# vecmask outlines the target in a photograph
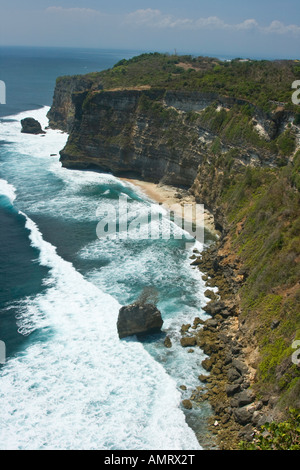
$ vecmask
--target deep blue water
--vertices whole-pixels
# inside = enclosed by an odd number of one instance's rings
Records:
[[[0,448],[34,449],[199,449],[194,430],[200,431],[206,412],[205,408],[194,409],[187,418],[179,404],[199,383],[203,355],[200,349],[189,355],[180,345],[180,326],[184,323],[191,323],[196,316],[206,316],[202,310],[205,287],[199,271],[190,267],[191,250],[186,249],[186,239],[146,240],[98,238],[96,232],[99,216],[97,211],[108,204],[117,208],[120,195],[127,195],[129,220],[147,211],[152,202],[133,186],[110,175],[93,172],[70,171],[60,167],[59,152],[65,144],[68,135],[49,129],[44,137],[21,134],[20,120],[29,114],[39,120],[44,128],[48,125],[46,115],[51,103],[56,76],[85,73],[110,67],[119,60],[137,54],[133,51],[107,51],[60,49],[0,48],[1,78],[7,85],[7,105],[0,105],[0,140],[0,340],[6,342],[7,358],[0,372]],[[141,343],[135,338],[119,341],[116,329],[117,316],[120,306],[135,300],[148,288],[157,299],[164,321],[163,333]],[[163,346],[165,334],[171,335],[173,346],[170,350]],[[193,430],[187,425],[186,419],[195,424]],[[182,392],[179,385],[186,385],[188,391]]]
[[[94,50],[90,49],[7,47],[1,46],[0,51],[0,79],[6,83],[6,105],[0,105],[0,125],[5,122],[5,117],[29,110],[36,109],[51,105],[52,101],[56,78],[62,75],[84,74],[112,67],[117,61],[124,57],[129,58],[140,53],[136,51]],[[37,252],[30,245],[28,238],[28,233],[24,230],[25,220],[18,212],[5,201],[0,202],[0,257],[1,261],[0,270],[0,310],[8,303],[28,295],[33,295],[42,288],[42,284],[46,269],[40,267],[37,261]],[[11,306],[10,312],[2,328],[1,339],[6,342],[7,353],[9,357],[23,339],[14,326],[14,318],[15,308]],[[0,165],[5,161],[8,142],[0,138]],[[0,170],[0,177],[5,179],[6,175]],[[6,327],[8,322],[11,327]]]
[[[0,46],[0,80],[4,81],[6,85],[6,105],[0,105],[0,116],[12,115],[22,111],[35,109],[44,105],[51,106],[56,78],[63,75],[84,74],[110,68],[121,58],[129,58],[139,54],[139,51],[124,51],[85,49],[59,48],[51,48],[6,47]]]

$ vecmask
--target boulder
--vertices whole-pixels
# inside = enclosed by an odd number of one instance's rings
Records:
[[[220,301],[210,301],[207,305],[203,307],[203,310],[208,314],[212,316],[214,316],[220,313],[225,309],[225,305],[224,302]]]
[[[213,291],[209,289],[207,289],[204,293],[205,297],[206,297],[212,300],[215,300],[217,297],[214,291]]]
[[[186,347],[191,347],[196,346],[197,342],[197,341],[196,337],[190,337],[186,336],[188,337],[184,337],[180,339],[181,346]]]
[[[190,410],[193,408],[192,403],[190,400],[186,399],[182,401],[182,404],[185,409]]]
[[[198,378],[201,382],[206,383],[209,381],[209,377],[208,375],[201,374]]]
[[[212,358],[207,358],[203,360],[201,364],[205,371],[210,372],[212,368],[214,363],[214,359]]]
[[[240,393],[239,393],[237,397],[236,397],[238,401],[238,406],[241,407],[248,405],[254,402],[255,398],[255,394],[250,390],[245,390]]]
[[[235,358],[235,359],[232,360],[232,366],[242,375],[246,374],[248,369],[246,364],[240,360]]]
[[[198,317],[196,317],[193,322],[192,328],[195,329],[199,326],[197,325],[203,325],[205,323],[204,320],[203,320]]]
[[[247,409],[247,407],[241,407],[243,408],[238,408],[233,410],[234,416],[235,418],[238,423],[244,426],[250,423],[251,423],[253,412],[252,410]]]
[[[189,329],[191,326],[191,324],[184,324],[183,326],[182,324],[181,330],[181,334],[185,334]]]
[[[22,129],[21,130],[22,133],[33,134],[37,135],[38,134],[45,134],[45,131],[43,131],[40,123],[36,119],[29,117],[21,120]]]
[[[130,336],[156,333],[160,332],[163,324],[163,321],[160,312],[154,304],[145,304],[135,303],[127,306],[124,306],[120,309],[117,323],[117,327],[119,338],[124,338]]]
[[[200,257],[196,257],[196,258],[191,264],[191,266],[199,266],[201,263],[201,259]]]
[[[165,340],[164,341],[164,346],[167,348],[171,348],[172,346],[172,342],[169,336],[166,336]]]
[[[273,330],[277,328],[280,324],[280,321],[278,320],[273,320],[271,325],[271,329]]]
[[[231,367],[227,372],[228,380],[230,383],[233,383],[240,379],[241,377],[240,373],[235,368]]]
[[[204,325],[204,330],[208,329],[213,330],[219,326],[219,322],[215,319],[210,319],[206,320],[206,321]]]
[[[239,392],[240,392],[241,389],[240,384],[234,384],[230,385],[227,385],[226,388],[226,393],[229,397],[234,395]]]
[[[252,424],[249,423],[242,428],[239,433],[238,436],[242,441],[246,441],[250,442],[252,441],[255,434],[254,431]]]

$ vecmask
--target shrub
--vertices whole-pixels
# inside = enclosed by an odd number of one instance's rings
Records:
[[[252,443],[240,442],[240,449],[243,450],[300,450],[300,412],[294,409],[290,409],[289,413],[289,417],[286,421],[278,423],[273,422],[271,423],[267,423],[261,427],[261,431],[254,438]]]
[[[280,135],[282,136],[278,138],[277,142],[280,153],[285,156],[289,156],[294,152],[295,148],[295,137],[289,130]]]
[[[294,120],[294,124],[296,125],[300,125],[300,113],[297,113]]]

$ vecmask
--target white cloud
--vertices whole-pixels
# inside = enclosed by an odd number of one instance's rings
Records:
[[[145,26],[163,28],[173,28],[177,26],[185,26],[191,24],[191,20],[187,19],[176,19],[170,15],[166,15],[162,14],[160,10],[155,9],[141,9],[126,15],[125,22],[138,26]]]
[[[295,35],[299,35],[300,33],[300,26],[296,25],[286,25],[281,22],[277,20],[273,20],[269,26],[261,28],[263,32],[268,33],[283,34],[287,34],[291,33]]]
[[[300,35],[300,26],[296,25],[288,25],[276,20],[272,21],[269,26],[261,26],[256,19],[247,19],[240,23],[234,24],[229,24],[220,18],[215,16],[204,18],[193,19],[185,18],[177,18],[170,15],[163,14],[160,10],[148,8],[149,9],[140,9],[126,15],[125,22],[137,26],[145,26],[153,28],[186,29],[190,30],[205,29],[217,30],[240,31],[255,31],[267,34],[287,34]]]
[[[151,24],[155,21],[156,21],[162,17],[160,10],[156,10],[152,9],[148,8],[150,9],[140,9],[128,14],[127,17],[128,22],[135,22],[138,24],[144,24],[146,23]]]
[[[123,24],[140,27],[145,27],[165,29],[202,30],[200,29],[220,30],[248,32],[255,31],[266,34],[288,35],[292,35],[296,36],[300,35],[300,26],[295,24],[287,25],[277,20],[272,21],[268,26],[263,26],[258,23],[256,19],[247,19],[240,23],[234,24],[229,24],[217,16],[194,18],[177,18],[171,15],[162,13],[159,9],[154,9],[149,8],[145,9],[139,9],[126,15],[123,19]],[[106,16],[103,12],[94,9],[74,7],[72,8],[65,8],[61,6],[51,6],[46,9],[46,13],[54,14],[60,17],[67,17],[72,16],[80,19],[95,18]],[[119,19],[121,20],[120,14]]]
[[[169,15],[163,15],[160,10],[148,8],[149,9],[140,9],[126,15],[125,22],[139,26],[153,26],[161,28],[169,27],[173,27],[178,24],[186,20],[180,20],[173,18]]]
[[[248,30],[259,29],[259,25],[257,21],[254,19],[247,19],[241,23],[234,26],[236,30],[244,30],[244,31]]]
[[[221,29],[226,28],[227,25],[226,25],[224,21],[217,17],[213,16],[212,17],[204,18],[200,18],[194,21],[194,26],[195,24],[196,28],[204,28],[217,29]]]
[[[50,13],[62,15],[62,14],[67,15],[83,15],[87,16],[102,15],[102,13],[98,10],[91,9],[87,8],[75,8],[77,7],[71,8],[64,8],[60,6],[51,6],[46,9],[46,13]]]

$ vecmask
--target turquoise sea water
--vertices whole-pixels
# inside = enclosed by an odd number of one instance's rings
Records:
[[[1,78],[8,85],[7,104],[0,107],[0,296],[0,339],[6,343],[7,359],[0,371],[0,449],[71,449],[166,450],[201,449],[194,433],[197,421],[200,430],[208,410],[204,408],[195,409],[187,416],[180,404],[199,383],[198,378],[204,356],[199,349],[190,355],[179,345],[181,324],[191,322],[197,316],[205,317],[202,307],[206,301],[201,273],[190,266],[191,251],[186,248],[185,240],[118,240],[96,237],[99,210],[107,204],[117,205],[121,194],[127,196],[130,218],[148,211],[151,201],[130,184],[111,175],[62,169],[58,154],[66,142],[67,134],[49,129],[44,137],[21,134],[20,119],[29,116],[37,118],[45,129],[48,122],[46,116],[53,94],[55,79],[60,74],[84,73],[109,67],[122,58],[137,54],[133,51],[104,51],[1,48]],[[117,334],[116,323],[120,306],[136,300],[146,287],[154,291],[164,320],[163,333],[140,341],[134,337],[120,342]],[[166,333],[171,336],[173,347],[167,350],[163,344]],[[188,391],[182,392],[179,385],[186,385]]]

